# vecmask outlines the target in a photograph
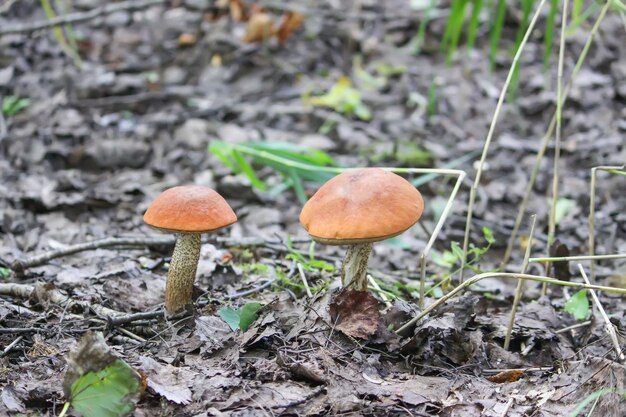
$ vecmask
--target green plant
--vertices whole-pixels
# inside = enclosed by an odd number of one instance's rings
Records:
[[[316,242],[312,241],[309,248],[308,258],[298,251],[293,248],[293,244],[291,238],[288,238],[287,242],[287,246],[289,250],[289,254],[286,255],[285,259],[290,260],[294,260],[301,265],[305,270],[309,271],[313,271],[322,270],[331,272],[335,270],[334,266],[322,260],[315,259],[315,243]]]
[[[438,288],[447,284],[453,276],[460,272],[461,264],[478,274],[485,273],[476,266],[481,260],[495,242],[492,230],[487,227],[483,227],[483,236],[487,245],[480,247],[470,244],[467,254],[467,261],[463,262],[464,256],[464,252],[461,246],[458,242],[452,242],[450,250],[441,252],[432,250],[432,261],[436,264],[447,269],[457,268],[447,273],[433,286],[427,292],[427,294],[433,294]]]
[[[563,310],[570,314],[577,320],[583,320],[587,318],[590,312],[590,304],[587,295],[588,289],[584,289],[579,291],[570,298],[566,303]]]
[[[236,309],[229,307],[223,307],[218,310],[218,314],[229,326],[233,331],[240,330],[243,332],[247,331],[250,326],[258,317],[259,312],[263,306],[263,304],[256,302],[248,303],[238,309]]]
[[[334,85],[324,94],[316,96],[303,95],[302,99],[305,103],[313,106],[326,107],[330,108],[339,113],[356,116],[358,118],[366,121],[371,119],[371,112],[367,106],[363,103],[361,95],[359,91],[352,87],[352,83],[348,77],[340,77]]]
[[[82,65],[82,61],[77,50],[76,37],[70,24],[66,24],[62,27],[58,26],[54,26],[52,29],[53,36],[65,54],[72,59],[74,65],[79,69]],[[54,9],[50,1],[51,0],[39,0],[48,20],[52,20],[56,18],[57,14]],[[61,12],[64,12],[65,5],[61,2],[58,2],[56,6],[61,8]]]
[[[6,96],[2,101],[2,113],[6,116],[12,116],[18,113],[30,105],[31,101],[29,98],[27,98],[16,96]]]
[[[280,173],[284,179],[282,183],[272,189],[269,193],[277,193],[292,187],[300,201],[305,202],[307,198],[302,181],[312,181],[316,183],[323,183],[332,177],[332,173],[315,169],[317,167],[335,167],[336,163],[328,154],[322,151],[284,142],[250,142],[243,144],[231,144],[221,141],[212,141],[208,149],[219,158],[223,163],[235,173],[245,175],[253,187],[262,191],[268,191],[268,185],[257,176],[253,167],[246,157],[250,157],[254,163],[270,167]],[[314,169],[302,169],[303,163]]]

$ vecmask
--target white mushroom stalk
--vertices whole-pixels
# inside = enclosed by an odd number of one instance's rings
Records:
[[[361,291],[368,291],[367,268],[369,257],[373,247],[373,243],[369,243],[366,243],[350,245],[343,261],[341,272],[341,280],[343,288],[352,288]]]

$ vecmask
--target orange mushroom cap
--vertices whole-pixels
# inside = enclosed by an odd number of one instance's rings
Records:
[[[406,180],[397,174],[378,168],[363,168],[344,172],[336,176],[323,185],[304,206],[300,215],[300,222],[314,240],[327,244],[346,245],[378,241],[401,234],[417,222],[422,215],[424,204],[421,194]]]
[[[162,230],[176,232],[200,233],[214,231],[230,225],[237,221],[237,217],[230,206],[222,196],[212,189],[204,186],[194,185],[178,186],[166,190],[157,197],[149,207],[144,215],[144,222],[151,226]]]

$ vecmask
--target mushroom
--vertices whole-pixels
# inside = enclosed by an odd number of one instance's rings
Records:
[[[172,315],[188,308],[192,303],[192,294],[197,265],[199,260],[201,244],[200,234],[215,231],[235,223],[238,219],[232,209],[222,196],[212,189],[204,186],[191,185],[174,187],[166,190],[157,197],[149,207],[144,215],[144,222],[149,225],[162,231],[179,233],[177,239],[167,275],[165,298],[165,307],[168,314]]]
[[[342,286],[366,292],[368,288],[366,271],[369,256],[374,242],[383,240],[399,235],[415,224],[422,215],[424,204],[421,194],[406,180],[397,174],[378,168],[363,168],[344,172],[336,176],[323,185],[304,206],[300,215],[300,221],[313,240],[324,244],[335,245],[350,245],[343,261],[341,273]]]

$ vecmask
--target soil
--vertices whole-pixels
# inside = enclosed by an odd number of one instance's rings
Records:
[[[592,394],[608,388],[594,406],[598,416],[626,416],[626,368],[618,359],[598,311],[579,322],[563,309],[576,290],[551,285],[542,297],[539,283],[526,283],[508,351],[502,349],[516,285],[514,280],[485,280],[433,312],[402,337],[389,332],[417,314],[418,259],[454,185],[450,178],[436,177],[419,186],[427,207],[421,225],[392,240],[376,244],[368,266],[380,285],[400,296],[389,309],[380,303],[381,323],[369,339],[348,337],[336,329],[329,312],[345,247],[315,245],[315,257],[337,267],[335,271],[313,268],[301,270],[314,294],[307,296],[293,253],[300,251],[307,266],[310,239],[298,221],[301,205],[294,191],[260,192],[206,149],[210,143],[285,142],[325,150],[342,166],[402,166],[464,169],[468,175],[434,248],[441,254],[463,239],[469,192],[499,94],[509,69],[518,13],[510,8],[495,71],[489,69],[487,33],[481,33],[475,50],[460,49],[449,65],[438,48],[449,9],[442,7],[430,23],[421,54],[411,53],[423,13],[404,1],[336,1],[260,2],[275,21],[288,10],[302,12],[304,23],[282,42],[244,43],[246,24],[211,0],[174,0],[72,24],[82,65],[78,68],[49,30],[2,34],[9,26],[47,20],[38,1],[26,0],[0,3],[0,97],[28,97],[31,103],[19,113],[0,115],[0,357],[1,415],[57,416],[65,401],[62,382],[69,354],[88,331],[100,331],[113,352],[147,377],[148,387],[136,405],[135,416],[397,416],[568,416]],[[611,11],[603,22],[563,111],[559,198],[563,201],[556,236],[572,255],[588,254],[591,167],[626,163],[626,47],[621,17]],[[543,65],[543,14],[521,60],[520,82],[516,97],[504,104],[478,190],[470,241],[478,247],[487,246],[481,228],[491,228],[496,241],[475,267],[487,271],[499,265],[540,145],[555,108],[556,53],[548,70]],[[184,183],[211,186],[226,198],[240,219],[235,225],[204,237],[196,281],[196,313],[192,317],[167,321],[160,315],[173,240],[142,223],[142,214],[162,190]],[[596,192],[596,253],[626,254],[626,183],[624,177],[599,171]],[[546,255],[554,150],[552,141],[541,164],[527,213],[538,214],[531,254]],[[326,93],[343,76],[349,76],[372,120],[308,104],[302,97]],[[114,237],[133,237],[143,244],[108,246],[51,259],[20,274],[10,269],[13,262],[79,243]],[[221,307],[238,308],[252,301],[265,305],[248,331],[232,331],[217,313]],[[619,259],[597,263],[596,278],[599,285],[626,287],[626,261]],[[624,347],[626,322],[624,298],[606,293],[597,293]],[[564,78],[568,79],[593,23],[587,21],[567,39]],[[506,271],[520,272],[529,230],[527,216]],[[426,268],[430,286],[460,265],[445,267],[431,261]],[[271,186],[284,182],[282,176],[266,166],[257,165],[258,175]],[[74,12],[84,12],[102,5],[93,0],[73,1]],[[583,282],[576,263],[560,267],[571,281]],[[433,115],[428,112],[432,82],[437,84]],[[544,268],[532,263],[529,274],[546,275]],[[321,184],[306,181],[306,192],[313,193]],[[155,314],[116,319],[144,311]]]

